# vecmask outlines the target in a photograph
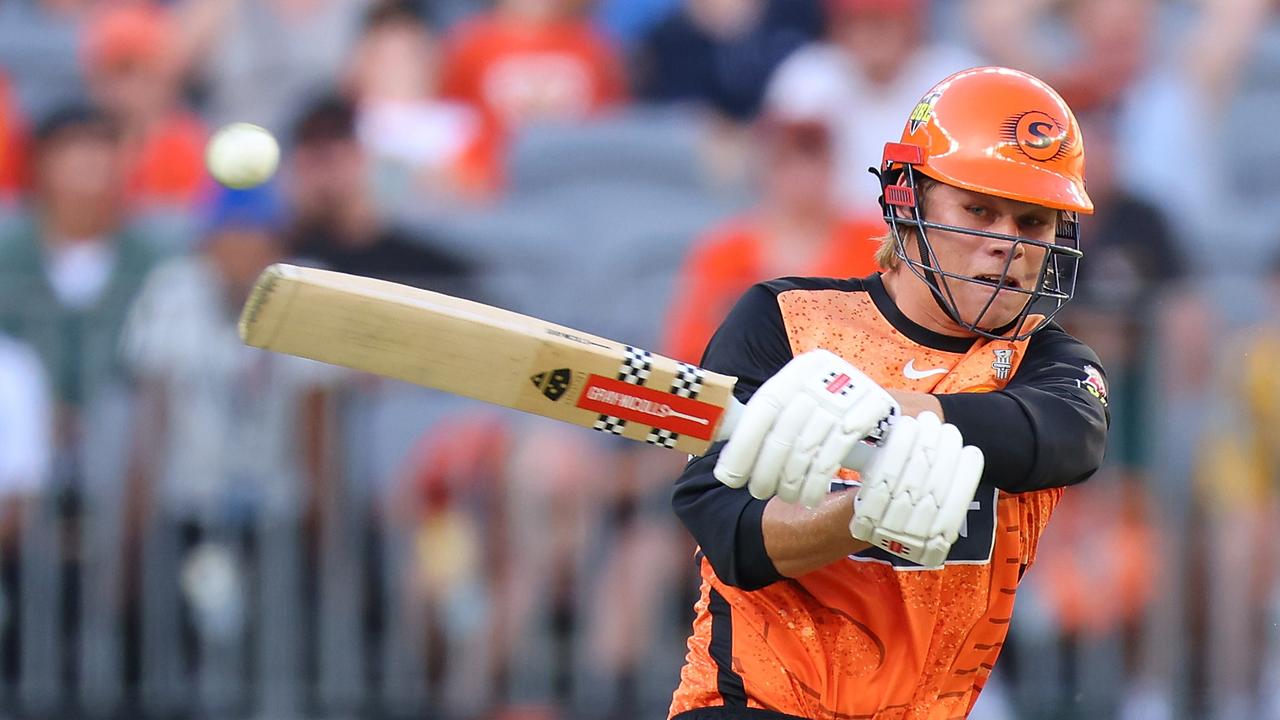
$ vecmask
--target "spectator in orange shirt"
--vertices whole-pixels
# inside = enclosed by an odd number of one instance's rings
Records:
[[[380,0],[366,12],[363,29],[344,77],[344,89],[356,106],[356,135],[373,160],[375,181],[380,200],[393,206],[404,204],[420,206],[423,200],[440,204],[483,196],[495,186],[496,158],[481,112],[466,103],[439,98],[440,43],[408,0]]]
[[[24,122],[17,102],[12,92],[7,76],[0,69],[0,200],[8,199],[20,193],[24,184],[25,159],[25,143]]]
[[[493,11],[457,28],[449,42],[442,83],[443,95],[473,104],[482,110],[497,131],[508,130],[539,120],[578,120],[623,101],[626,95],[624,71],[616,49],[581,14],[583,0],[499,0]]]
[[[865,276],[876,271],[874,239],[885,234],[884,222],[877,216],[855,217],[842,212],[835,195],[835,163],[832,129],[820,116],[810,112],[798,101],[772,104],[758,130],[763,149],[760,199],[755,208],[712,229],[696,241],[681,271],[679,283],[667,326],[666,353],[678,359],[696,363],[714,331],[743,292],[760,279],[790,275]]]
[[[143,4],[113,6],[94,17],[85,31],[81,57],[91,95],[119,124],[128,162],[128,195],[133,202],[192,207],[207,182],[202,156],[208,132],[199,117],[180,103],[180,78],[170,53],[173,30],[169,16],[161,9]]]

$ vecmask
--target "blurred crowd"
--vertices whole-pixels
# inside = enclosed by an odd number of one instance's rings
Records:
[[[1093,481],[1069,492],[1045,538],[1006,651],[975,718],[1280,718],[1280,382],[1280,135],[1265,129],[1280,110],[1280,12],[1268,0],[9,0],[0,3],[0,718],[96,716],[572,718],[662,716],[674,685],[695,592],[692,542],[671,518],[667,492],[684,458],[422,390],[240,345],[235,319],[254,278],[270,262],[289,261],[404,282],[500,305],[696,362],[722,316],[752,282],[782,275],[866,276],[882,225],[872,167],[926,89],[952,71],[988,63],[1035,72],[1062,93],[1082,121],[1095,215],[1082,219],[1082,273],[1062,324],[1097,350],[1110,375],[1113,424],[1107,466]],[[257,122],[278,135],[285,153],[278,178],[250,191],[217,187],[203,167],[209,132],[229,121]]]

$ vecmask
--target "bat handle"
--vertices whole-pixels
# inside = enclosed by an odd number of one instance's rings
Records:
[[[717,429],[715,439],[719,441],[728,439],[737,425],[746,406],[734,397],[730,396],[729,404],[726,406],[724,416]],[[857,471],[867,467],[877,450],[877,446],[868,442],[857,442],[840,464],[845,468]]]

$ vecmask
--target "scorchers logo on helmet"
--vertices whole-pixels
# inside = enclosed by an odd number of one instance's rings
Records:
[[[1071,149],[1072,143],[1064,126],[1057,119],[1046,113],[1039,111],[1028,111],[1007,118],[1001,125],[1001,135],[1005,140],[1014,144],[1023,154],[1034,160],[1044,162],[1062,157]]]

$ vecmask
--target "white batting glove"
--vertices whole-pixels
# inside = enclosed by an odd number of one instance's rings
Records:
[[[827,494],[841,462],[856,443],[879,431],[882,423],[900,410],[896,401],[880,386],[848,362],[826,350],[813,350],[796,357],[760,387],[747,404],[730,440],[721,451],[713,474],[721,483],[736,488],[746,486],[753,497],[763,500],[776,496],[785,501],[815,507]]]
[[[925,412],[916,417],[896,417],[885,440],[861,474],[861,486],[856,497],[854,516],[850,525],[852,536],[925,567],[939,567],[946,558],[965,520],[984,468],[984,455],[978,448],[964,445],[959,431],[954,425],[942,423],[933,412]]]

